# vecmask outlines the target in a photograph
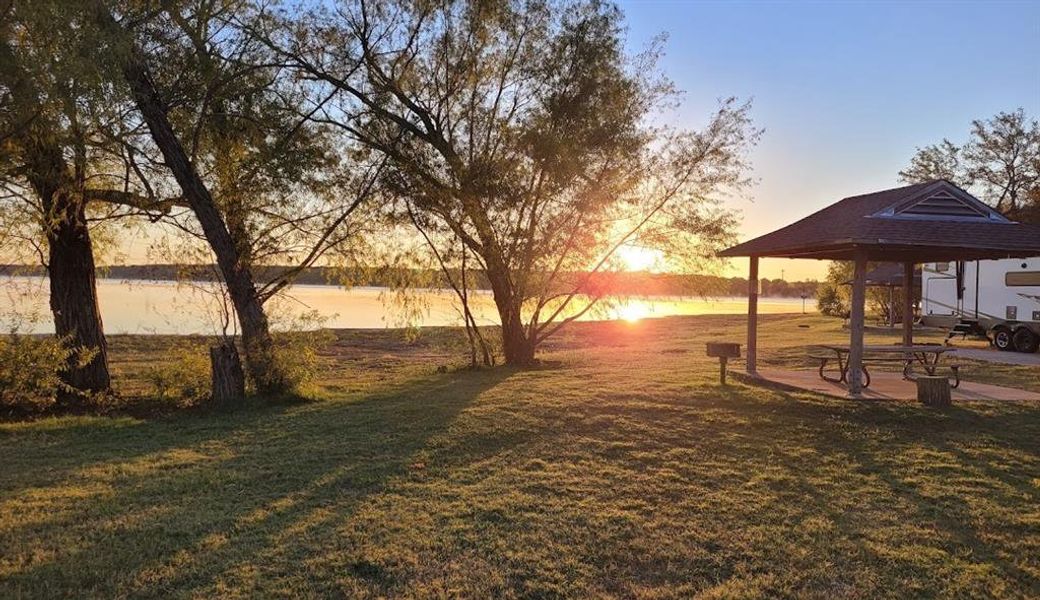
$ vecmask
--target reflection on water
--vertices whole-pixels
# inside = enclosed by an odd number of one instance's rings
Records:
[[[271,301],[268,309],[275,327],[285,328],[307,316],[320,317],[323,326],[335,328],[378,328],[403,326],[410,323],[421,326],[462,325],[462,319],[453,293],[446,290],[423,290],[402,298],[384,288],[362,287],[347,289],[331,286],[292,286],[286,297]],[[214,285],[200,283],[182,284],[165,281],[136,281],[98,280],[98,295],[106,333],[211,334],[221,331],[223,309]],[[674,315],[737,314],[746,312],[747,300],[741,297],[699,298],[655,296],[618,299],[604,303],[583,316],[582,320],[624,320],[635,322],[641,319]],[[0,318],[8,329],[14,316],[22,323],[21,332],[53,333],[46,280],[41,278],[5,277],[0,280]],[[785,313],[802,312],[802,299],[759,298],[759,311],[763,313]],[[472,299],[474,315],[481,324],[497,324],[494,304],[489,293],[479,293]],[[806,310],[816,310],[810,300]]]

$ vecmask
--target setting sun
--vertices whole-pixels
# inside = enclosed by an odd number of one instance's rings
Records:
[[[637,322],[649,316],[651,312],[647,303],[640,301],[630,301],[625,304],[618,307],[617,311],[617,317],[631,323]]]
[[[659,267],[664,255],[659,250],[633,245],[626,245],[620,247],[617,252],[623,264],[625,270],[630,271],[646,271]]]

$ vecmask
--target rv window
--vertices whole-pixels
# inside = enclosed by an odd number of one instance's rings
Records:
[[[940,263],[936,263],[936,271],[940,272],[944,272],[948,271],[950,267],[950,263],[948,262],[938,262]]]
[[[1005,284],[1008,286],[1040,286],[1040,271],[1019,271],[1017,272],[1008,272],[1005,276]]]

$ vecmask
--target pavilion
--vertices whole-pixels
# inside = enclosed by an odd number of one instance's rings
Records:
[[[746,369],[750,375],[757,375],[757,319],[759,258],[764,257],[854,261],[850,323],[849,370],[849,396],[860,397],[863,391],[861,371],[863,360],[867,262],[894,262],[903,264],[903,288],[912,289],[915,265],[921,263],[1028,257],[1040,255],[1040,227],[1012,221],[959,187],[944,179],[846,198],[783,228],[719,252],[720,257],[750,257]],[[906,293],[903,304],[903,345],[913,345],[913,294]]]

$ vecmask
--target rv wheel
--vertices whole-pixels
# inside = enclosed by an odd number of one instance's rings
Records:
[[[1026,353],[1032,353],[1036,351],[1040,340],[1030,329],[1023,327],[1014,332],[1013,339],[1015,350]]]
[[[1005,328],[998,328],[993,331],[993,339],[992,337],[993,344],[998,350],[1007,351],[1012,350],[1013,348],[1012,332]]]

